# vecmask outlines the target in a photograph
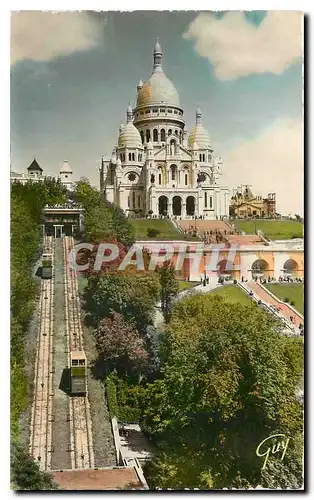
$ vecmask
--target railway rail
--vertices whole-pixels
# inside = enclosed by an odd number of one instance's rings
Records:
[[[42,279],[41,283],[38,316],[39,321],[37,343],[37,350],[35,364],[34,389],[31,413],[30,441],[29,448],[30,453],[39,464],[41,469],[46,470],[51,468],[52,434],[52,423],[53,419],[52,410],[53,388],[53,344],[54,322],[54,270],[52,278],[47,280]],[[44,251],[51,253],[54,263],[54,243],[53,238],[49,236],[44,236]]]
[[[71,444],[71,460],[72,468],[94,468],[94,458],[92,432],[92,425],[88,395],[88,391],[85,396],[69,396],[69,413]],[[74,241],[72,237],[64,237],[63,242],[64,270],[65,294],[65,316],[68,358],[68,366],[70,366],[70,355],[71,351],[78,351],[84,349],[83,333],[80,312],[80,307],[77,278],[74,270],[70,268],[68,261],[70,251],[73,247]]]

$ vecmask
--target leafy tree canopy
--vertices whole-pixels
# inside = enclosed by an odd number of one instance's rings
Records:
[[[278,335],[278,327],[269,315],[257,308],[227,302],[219,297],[207,295],[197,295],[182,300],[174,306],[171,319],[161,343],[160,354],[163,377],[147,387],[145,404],[145,427],[157,440],[164,455],[156,458],[153,467],[152,481],[166,473],[164,485],[186,486],[181,471],[188,470],[188,464],[182,464],[181,470],[176,466],[178,456],[186,457],[190,465],[189,484],[195,487],[203,487],[205,483],[214,487],[236,487],[269,483],[265,473],[261,471],[262,465],[261,458],[256,455],[256,448],[260,442],[271,434],[282,433],[292,438],[283,461],[286,472],[283,480],[279,472],[273,482],[277,481],[279,486],[295,484],[295,479],[300,485],[302,474],[302,407],[295,398],[295,389],[302,372],[303,347],[301,340]],[[279,471],[282,466],[279,457],[271,457],[272,467]],[[170,465],[167,474],[165,464]]]
[[[159,294],[159,285],[157,277],[151,273],[144,275],[139,275],[129,276],[118,271],[116,272],[109,272],[99,277],[95,276],[89,277],[83,296],[85,308],[94,324],[97,325],[102,319],[110,316],[113,311],[122,314],[125,320],[134,323],[136,327],[140,332],[144,331],[147,325],[152,323],[153,317],[155,313],[155,306],[158,300]]]
[[[13,489],[18,490],[33,490],[37,491],[42,490],[58,490],[58,486],[54,483],[51,475],[40,470],[39,466],[28,454],[21,445],[13,445],[11,455],[11,461],[12,471],[11,480]]]

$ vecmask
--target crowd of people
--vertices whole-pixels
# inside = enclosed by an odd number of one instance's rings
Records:
[[[238,234],[238,232],[234,230],[227,230],[221,231],[216,229],[214,230],[206,230],[201,233],[195,225],[191,224],[186,230],[185,228],[183,232],[185,236],[197,237],[201,237],[205,244],[218,243],[228,243],[227,235],[231,235]]]
[[[304,278],[302,277],[293,277],[295,278],[288,276],[280,276],[278,280],[280,282],[291,282],[291,283],[295,282],[302,283],[304,282]]]
[[[264,284],[274,282],[278,282],[283,283],[281,282],[298,283],[303,283],[305,278],[301,277],[281,276],[280,275],[278,279],[274,277],[270,277],[270,276],[266,277],[262,275],[263,276],[253,276],[253,281],[258,282],[258,281],[262,284]],[[246,281],[242,275],[241,280],[241,282],[245,282],[249,281],[246,278]]]
[[[76,202],[72,200],[68,200],[66,203],[62,204],[57,204],[53,206],[45,205],[45,208],[62,209],[67,209],[82,208],[82,205],[77,203]]]

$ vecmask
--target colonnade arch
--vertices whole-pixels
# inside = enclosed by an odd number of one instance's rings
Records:
[[[168,197],[164,195],[158,196],[158,214],[163,215],[186,216],[184,215],[191,216],[197,215],[197,211],[196,200],[194,196],[190,195],[186,197],[185,195],[171,195]]]

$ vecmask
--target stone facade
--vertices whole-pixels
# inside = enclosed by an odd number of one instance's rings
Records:
[[[222,159],[216,156],[210,142],[209,136],[202,124],[202,114],[199,107],[196,112],[196,123],[188,138],[185,128],[184,113],[179,101],[178,93],[173,85],[163,72],[161,48],[157,40],[153,55],[154,63],[152,75],[144,84],[140,81],[137,87],[137,104],[133,110],[129,105],[126,124],[120,126],[118,142],[109,160],[102,160],[100,171],[100,188],[108,200],[117,204],[128,214],[148,214],[184,217],[202,216],[209,219],[224,217],[229,215],[229,189],[220,185]]]

